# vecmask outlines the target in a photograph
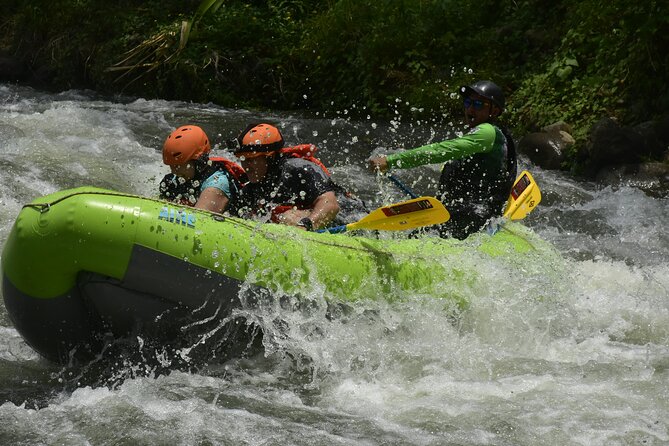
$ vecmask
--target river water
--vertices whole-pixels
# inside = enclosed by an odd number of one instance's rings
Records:
[[[669,199],[649,196],[631,186],[606,187],[573,179],[563,173],[544,171],[521,159],[521,167],[530,169],[543,192],[543,202],[523,223],[561,252],[560,265],[539,265],[546,270],[563,271],[560,275],[528,276],[491,260],[479,265],[487,282],[469,297],[470,307],[455,321],[438,300],[423,296],[406,296],[398,302],[361,302],[357,318],[338,322],[318,313],[308,316],[320,335],[291,338],[254,356],[209,363],[195,370],[159,371],[146,362],[123,358],[95,372],[49,364],[24,343],[0,305],[0,444],[133,445],[139,444],[272,445],[669,445]],[[4,243],[21,206],[39,195],[86,184],[153,197],[165,170],[159,153],[163,139],[176,125],[198,123],[219,143],[254,120],[278,122],[289,143],[313,142],[320,147],[320,158],[332,168],[334,178],[374,206],[406,198],[395,186],[366,172],[363,162],[373,150],[421,144],[447,135],[428,122],[349,120],[347,111],[308,117],[288,114],[264,114],[200,104],[120,98],[114,100],[79,91],[51,94],[11,85],[0,85],[0,246]],[[438,170],[429,167],[398,173],[402,181],[422,194],[429,193]],[[477,267],[476,258],[462,260]]]

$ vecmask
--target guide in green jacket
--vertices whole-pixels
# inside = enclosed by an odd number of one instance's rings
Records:
[[[504,111],[505,99],[501,89],[491,81],[479,81],[471,85],[459,88],[463,99],[465,119],[471,131],[462,137],[435,143],[393,154],[371,157],[368,162],[370,169],[382,172],[392,169],[405,169],[428,164],[445,163],[439,181],[439,197],[451,214],[451,219],[439,227],[441,236],[463,239],[485,227],[492,218],[501,216],[516,174],[517,168],[515,146],[510,133],[495,120]]]

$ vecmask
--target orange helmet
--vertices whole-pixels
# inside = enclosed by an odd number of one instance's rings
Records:
[[[235,153],[256,152],[264,153],[277,151],[284,147],[284,142],[283,137],[278,128],[269,124],[262,123],[247,127],[240,135],[238,139],[239,143],[239,147],[235,149]]]
[[[193,125],[186,125],[178,128],[171,133],[167,138],[163,146],[163,163],[170,166],[183,164],[191,160],[197,159],[211,150],[209,139],[206,134],[200,127]]]

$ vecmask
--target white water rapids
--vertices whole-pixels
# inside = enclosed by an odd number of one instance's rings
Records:
[[[455,321],[442,302],[427,296],[406,296],[401,302],[366,301],[343,319],[327,319],[324,309],[284,315],[291,332],[256,357],[211,364],[192,372],[156,373],[143,362],[118,360],[94,379],[85,371],[53,365],[42,360],[23,342],[0,305],[0,444],[27,445],[35,444],[370,445],[669,445],[669,199],[648,196],[635,187],[606,187],[573,179],[564,173],[543,171],[521,159],[521,167],[530,169],[543,192],[543,203],[523,222],[559,250],[563,259],[560,264],[526,267],[560,273],[528,276],[506,264],[474,257],[462,259],[463,264],[480,269],[483,280],[468,297],[471,306]],[[216,143],[230,137],[252,120],[267,119],[280,124],[289,143],[313,142],[337,181],[354,190],[375,206],[405,198],[393,185],[366,172],[363,162],[375,148],[419,145],[435,137],[430,123],[414,124],[345,120],[345,113],[308,118],[285,114],[259,114],[209,105],[126,99],[113,101],[87,92],[48,94],[21,87],[0,84],[0,247],[5,241],[22,204],[60,189],[90,185],[155,197],[158,183],[167,170],[161,163],[160,148],[166,135],[179,124],[199,123]],[[423,194],[430,191],[423,184],[436,170],[401,171],[401,179]]]

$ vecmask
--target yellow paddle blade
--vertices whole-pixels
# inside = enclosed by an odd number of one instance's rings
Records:
[[[523,171],[516,180],[511,191],[503,217],[513,220],[517,220],[522,219],[538,205],[541,200],[541,192],[538,186],[528,171]]]
[[[449,213],[442,203],[434,197],[420,197],[377,209],[359,221],[345,225],[347,230],[363,229],[378,230],[403,230],[438,224],[448,221],[450,217]]]

